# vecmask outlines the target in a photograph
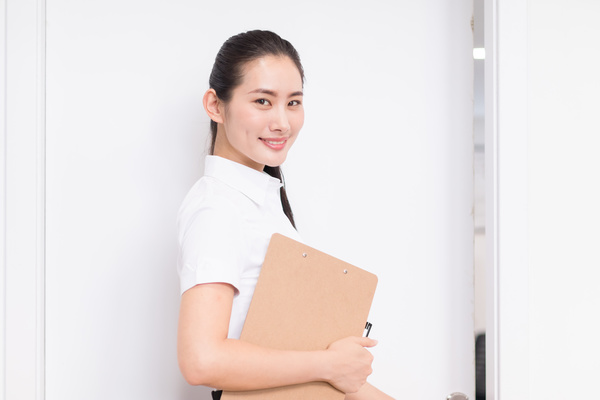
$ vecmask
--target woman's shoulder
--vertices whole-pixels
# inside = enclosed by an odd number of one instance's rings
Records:
[[[244,203],[248,200],[240,193],[231,187],[216,179],[208,176],[204,176],[194,184],[185,197],[179,209],[177,221],[179,225],[185,225],[191,221],[200,219],[206,222],[211,221],[216,222],[218,221],[230,223],[243,218]]]
[[[239,201],[239,197],[235,190],[224,184],[218,180],[208,176],[202,176],[191,188],[188,192],[183,201],[180,208],[180,213],[187,209],[200,209],[233,210],[239,208],[235,205]]]

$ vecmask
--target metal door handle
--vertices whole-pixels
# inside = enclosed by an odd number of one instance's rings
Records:
[[[468,396],[467,396],[464,394],[459,392],[455,392],[447,396],[446,400],[469,400]]]

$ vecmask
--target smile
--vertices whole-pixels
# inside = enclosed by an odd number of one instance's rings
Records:
[[[287,139],[276,139],[278,140],[270,139],[265,139],[261,138],[260,140],[266,145],[271,148],[276,150],[280,150],[284,148],[287,141]]]

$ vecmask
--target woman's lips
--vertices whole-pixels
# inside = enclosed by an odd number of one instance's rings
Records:
[[[275,150],[281,150],[285,147],[287,140],[287,138],[260,138],[261,141],[268,147]]]

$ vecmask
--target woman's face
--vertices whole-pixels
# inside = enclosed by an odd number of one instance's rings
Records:
[[[298,68],[289,57],[266,56],[245,64],[242,83],[233,90],[231,99],[224,107],[224,120],[218,127],[214,154],[237,162],[252,168],[262,171],[265,165],[275,167],[283,163],[303,124],[304,120],[302,81]]]

